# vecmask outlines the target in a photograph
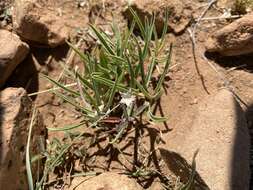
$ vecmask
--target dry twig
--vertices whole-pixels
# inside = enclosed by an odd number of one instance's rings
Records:
[[[192,44],[192,49],[193,55],[195,66],[197,73],[199,76],[203,87],[205,91],[209,94],[209,93],[205,85],[203,76],[200,71],[198,64],[196,53],[196,32],[197,28],[199,25],[202,19],[206,14],[207,12],[211,7],[214,3],[216,3],[217,0],[213,0],[209,2],[207,7],[206,8],[198,18],[196,21],[196,23],[192,26],[192,30],[188,28],[188,32],[189,32]]]
[[[214,71],[218,74],[219,78],[223,81],[225,88],[229,90],[237,100],[247,108],[249,107],[247,103],[240,98],[240,96],[235,92],[234,88],[230,82],[219,70],[218,72],[218,69],[210,62],[208,60],[205,56],[204,54],[203,57],[203,58]]]

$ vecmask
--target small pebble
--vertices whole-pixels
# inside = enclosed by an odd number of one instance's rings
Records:
[[[198,103],[198,99],[196,97],[191,103],[190,101],[190,105],[193,105]]]

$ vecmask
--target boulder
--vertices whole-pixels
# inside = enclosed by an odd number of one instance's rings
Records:
[[[210,36],[206,42],[205,47],[206,45],[206,51],[209,52],[217,52],[225,56],[234,56],[246,54],[253,53],[253,12],[252,12],[239,19],[238,19],[230,24],[219,30]]]
[[[0,30],[0,50],[1,48],[0,55],[0,87],[2,87],[5,83],[8,78],[12,73],[18,64],[22,62],[28,53],[29,51],[29,47],[26,43],[22,42],[18,36],[6,30]]]
[[[94,177],[89,178],[83,177],[78,177],[74,178],[69,189],[70,190],[118,190],[142,190],[142,188],[137,183],[137,182],[132,179],[131,179],[126,176],[111,172],[107,172]]]
[[[0,92],[0,128],[1,126],[0,140],[1,144],[0,148],[0,189],[11,190],[28,189],[27,179],[25,165],[25,157],[26,147],[28,135],[28,131],[31,120],[32,106],[32,101],[28,97],[25,90],[22,88],[8,88]],[[41,148],[45,142],[45,129],[42,122],[42,118],[37,114],[34,123],[32,134],[30,149],[31,158],[38,154],[42,152]],[[33,163],[32,166],[32,170],[35,178],[38,171],[38,165]],[[41,168],[40,171],[44,171]]]
[[[68,31],[60,15],[58,15],[54,7],[49,8],[45,1],[33,0],[15,0],[14,6],[13,17],[13,25],[16,32],[26,41],[34,45],[43,46],[55,47],[59,45],[63,44],[68,37]]]
[[[245,190],[249,189],[250,167],[250,138],[244,113],[237,101],[235,99],[230,91],[223,89],[216,94],[208,97],[199,107],[199,111],[194,121],[192,126],[188,126],[189,130],[184,133],[172,136],[169,136],[165,146],[160,148],[160,152],[163,159],[166,163],[170,171],[181,179],[185,183],[188,181],[191,174],[192,168],[191,166],[194,154],[197,150],[198,152],[196,159],[196,169],[197,173],[195,183],[195,189],[228,190],[236,189]]]
[[[162,33],[165,21],[165,11],[168,10],[169,17],[168,18],[168,23],[166,23],[168,26],[168,30],[173,32],[177,34],[183,32],[190,23],[192,19],[192,9],[190,5],[189,7],[189,2],[185,1],[178,0],[174,1],[168,0],[132,0],[134,1],[130,1],[129,7],[131,7],[138,15],[144,24],[146,18],[151,19],[154,12],[156,17],[155,22],[156,29],[158,34]],[[124,13],[124,14],[128,19],[131,23],[133,17],[131,13],[128,8],[127,9]]]

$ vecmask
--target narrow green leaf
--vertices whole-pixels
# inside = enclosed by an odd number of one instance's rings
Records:
[[[67,150],[73,145],[71,144],[63,146],[61,150],[58,155],[50,165],[48,168],[47,167],[43,175],[43,176],[38,184],[36,184],[36,190],[41,190],[41,186],[42,186],[50,170],[51,172],[55,166],[59,161]]]
[[[100,83],[108,86],[112,88],[113,88],[115,82],[105,78],[104,78],[100,76],[94,75],[91,77],[95,79],[94,80]],[[119,85],[116,85],[117,90],[124,91],[122,92],[127,92],[129,89],[125,86],[121,84],[117,84]]]
[[[97,106],[101,105],[101,100],[99,90],[96,82],[92,77],[92,81],[93,89],[95,94],[96,104]],[[99,109],[96,111],[100,112]]]
[[[88,62],[87,56],[83,53],[77,48],[72,44],[70,42],[66,41],[66,42],[71,48],[72,49],[75,51],[84,62]]]
[[[57,92],[53,92],[62,99],[64,100],[76,108],[81,110],[86,113],[92,115],[94,114],[94,112],[81,106],[76,102],[74,101],[76,100],[71,100],[71,98],[63,95],[63,94]]]
[[[146,98],[150,100],[154,100],[158,99],[161,95],[162,94],[161,90],[154,94],[155,95],[150,95],[148,91],[135,79],[135,82],[140,91],[143,93]]]
[[[148,54],[149,46],[150,48],[150,43],[151,41],[154,28],[155,20],[154,16],[153,16],[151,21],[151,25],[150,26],[147,20],[146,29],[147,31],[145,32],[147,33],[146,36],[147,36],[145,40],[144,41],[145,43],[142,55],[142,57],[143,63],[146,58]]]
[[[195,151],[192,162],[192,169],[189,181],[181,188],[179,189],[182,190],[191,190],[194,184],[194,180],[196,175],[196,158],[198,154],[199,150],[198,150],[196,151]]]
[[[85,71],[84,76],[87,76],[85,75],[90,76],[92,72],[92,68],[91,65],[93,64],[92,61],[92,60],[89,54],[87,56],[87,61],[85,65],[84,64]]]
[[[155,92],[158,92],[161,88],[164,81],[165,77],[168,72],[169,66],[171,62],[172,48],[172,43],[170,46],[169,53],[166,63],[164,70],[159,80],[155,89]]]
[[[112,49],[116,48],[114,47],[115,45],[113,41],[111,40],[112,38],[112,36],[108,35],[104,30],[100,30],[98,31],[102,33],[101,34],[105,37],[104,38],[110,47],[112,47]]]
[[[66,131],[78,128],[84,125],[86,123],[79,123],[81,124],[69,125],[64,127],[58,128],[52,128],[48,127],[47,129],[50,131]]]
[[[62,70],[66,72],[65,74],[63,71],[63,73],[66,78],[75,79],[75,73],[69,69],[67,65],[65,63],[59,62],[60,66],[64,69]],[[61,78],[62,77],[58,78],[58,80],[56,80],[58,83],[59,81]]]
[[[74,141],[73,140],[70,144],[63,146],[59,154],[58,155],[50,165],[45,171],[42,178],[41,178],[40,182],[36,184],[36,190],[41,190],[41,187],[45,180],[48,175],[49,171],[53,171],[52,170],[57,163],[62,157],[67,150],[73,145]],[[107,113],[99,118],[100,119],[96,119],[98,120],[89,126],[91,127],[96,126],[98,122],[105,118],[106,117],[112,112],[120,106],[120,104],[118,104]],[[81,137],[84,133],[81,133],[76,137],[77,139]]]
[[[133,88],[134,88],[135,80],[135,74],[132,66],[130,61],[128,57],[126,56],[128,67],[128,71],[130,74],[130,87]]]
[[[44,76],[45,78],[49,80],[49,81],[53,83],[67,92],[71,93],[71,94],[76,96],[80,96],[81,95],[77,92],[73,90],[72,90],[69,88],[63,85],[56,81],[45,75]]]
[[[104,67],[102,68],[108,69],[107,65],[109,64],[109,61],[106,54],[103,49],[101,49],[99,54],[100,62],[100,64]],[[109,55],[111,55],[110,53]]]
[[[153,114],[152,113],[150,106],[149,109],[147,113],[148,118],[153,122],[158,123],[167,121],[167,118],[163,117],[156,116]]]
[[[156,64],[156,59],[153,57],[151,61],[151,63],[148,68],[148,72],[146,77],[146,81],[145,79],[146,83],[145,85],[148,89],[149,84],[151,80],[152,75],[154,70],[154,68]]]
[[[107,54],[107,56],[111,58],[112,60],[113,58],[116,62],[120,62],[121,65],[122,63],[125,64],[126,62],[125,58],[120,57],[116,55]]]
[[[98,85],[94,79],[92,77],[93,73],[97,73],[98,75],[104,74],[102,73],[98,73],[96,71],[94,66],[95,64],[94,60],[91,60],[89,63],[89,68],[90,68],[89,72],[89,76],[91,80],[92,90],[94,93],[95,98],[96,102],[95,100],[96,104],[94,105],[95,107],[97,112],[100,113],[99,106],[101,105],[100,90],[98,87]]]
[[[119,79],[118,81],[118,77],[116,74],[116,78],[113,86],[110,93],[108,101],[105,107],[105,110],[108,110],[112,104],[114,99],[115,94],[117,87],[118,83]]]
[[[137,117],[141,114],[149,107],[150,103],[146,101],[145,102],[142,106],[138,107],[136,111],[134,112],[133,117]]]
[[[35,118],[37,114],[36,108],[34,108],[33,111],[31,120],[29,128],[27,144],[26,149],[26,169],[28,181],[29,190],[33,190],[34,189],[33,182],[32,170],[31,166],[30,153],[30,145],[32,132],[33,124]]]
[[[160,42],[160,46],[159,49],[161,49],[163,45],[166,33],[167,33],[168,29],[168,21],[169,15],[168,10],[166,7],[165,16],[165,20],[163,29],[162,34],[160,40],[161,38]]]
[[[130,38],[133,33],[134,28],[135,26],[135,22],[136,24],[135,19],[131,24],[130,29],[127,33],[126,38],[122,44],[122,52],[125,52],[126,47],[128,47],[129,41]]]
[[[97,106],[96,101],[97,100],[90,95],[91,91],[93,91],[93,88],[89,81],[88,81],[82,77],[78,74],[77,75],[77,80],[79,80],[82,86],[81,86],[83,94],[89,103],[90,104],[95,107]]]
[[[158,52],[159,52],[160,45],[159,41],[156,27],[155,26],[153,30],[155,45],[155,51],[154,49],[155,53],[155,56],[158,56]]]
[[[121,34],[117,25],[115,22],[114,18],[113,20],[112,29],[114,33],[116,40],[116,55],[118,56],[122,56],[122,39]]]
[[[98,70],[99,68],[100,72],[101,70],[104,75],[109,75],[110,72],[111,74],[111,70],[103,67],[102,65],[98,65]]]
[[[143,82],[145,83],[145,79],[144,66],[143,53],[137,38],[136,37],[132,38],[135,40],[137,46],[139,58],[139,62],[137,67],[136,68],[135,73],[135,77],[136,79],[139,74],[140,71],[141,77]]]
[[[83,86],[86,88],[92,89],[93,88],[91,83],[83,77],[78,73],[76,73],[76,77],[79,78]]]
[[[91,28],[94,32],[105,49],[106,51],[113,55],[115,55],[115,53],[112,48],[107,42],[107,41],[94,26],[90,25]]]
[[[45,155],[39,154],[36,155],[31,158],[31,163],[33,163],[37,161],[41,160],[45,158]]]
[[[145,86],[143,86],[146,91],[147,89],[146,85],[145,87],[146,81],[144,67],[144,61],[142,60],[140,60],[139,65],[140,63],[140,68],[142,81],[144,85]]]
[[[144,26],[143,26],[142,22],[136,12],[130,7],[128,7],[133,17],[133,18],[137,24],[141,33],[141,34],[144,39],[146,37],[145,32]]]

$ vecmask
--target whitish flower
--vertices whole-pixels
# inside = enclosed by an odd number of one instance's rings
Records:
[[[122,104],[124,104],[128,107],[130,107],[134,102],[136,98],[135,96],[130,93],[132,92],[129,92],[125,93],[121,93],[121,96],[122,98],[120,102]]]

